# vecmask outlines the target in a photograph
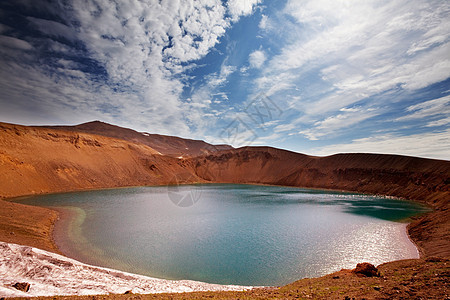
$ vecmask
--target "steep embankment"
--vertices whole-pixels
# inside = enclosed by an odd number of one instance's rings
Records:
[[[12,197],[24,195],[101,188],[120,187],[138,185],[154,185],[170,183],[176,173],[182,179],[185,173],[188,178],[192,175],[191,167],[184,162],[175,158],[159,155],[157,151],[146,145],[134,143],[122,140],[90,134],[22,126],[0,123],[0,197]]]

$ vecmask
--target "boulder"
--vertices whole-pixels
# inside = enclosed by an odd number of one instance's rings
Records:
[[[360,276],[370,277],[379,276],[379,272],[377,268],[372,264],[368,263],[358,263],[355,269],[352,270],[352,274],[353,273]]]
[[[28,292],[30,288],[30,284],[26,282],[18,282],[12,285],[12,286],[18,290],[25,292]]]

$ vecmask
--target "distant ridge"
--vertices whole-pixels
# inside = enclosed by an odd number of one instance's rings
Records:
[[[72,126],[40,126],[45,128],[87,133],[100,135],[124,140],[136,143],[141,143],[147,145],[165,155],[176,157],[189,157],[212,153],[214,152],[233,149],[233,147],[229,145],[213,145],[200,140],[185,139],[180,137],[148,133],[146,132],[138,132],[134,130],[113,125],[99,121],[94,121]]]

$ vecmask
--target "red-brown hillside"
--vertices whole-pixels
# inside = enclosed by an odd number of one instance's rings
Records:
[[[171,183],[175,173],[182,177],[191,178],[193,171],[187,163],[173,157],[161,155],[155,150],[147,145],[103,136],[79,132],[58,130],[39,127],[29,127],[0,123],[0,197],[11,197],[25,195],[91,189],[143,185],[157,185]]]
[[[140,143],[149,146],[164,155],[175,157],[186,157],[195,156],[212,153],[217,151],[224,150],[233,149],[233,147],[228,145],[213,145],[200,140],[184,139],[179,137],[147,133],[145,132],[138,132],[134,130],[113,125],[98,121],[94,121],[74,126],[47,126],[44,128],[54,129],[58,129],[67,131],[80,132],[99,135],[126,140],[135,143]]]

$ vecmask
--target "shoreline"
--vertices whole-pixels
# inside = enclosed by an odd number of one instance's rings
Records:
[[[59,217],[59,213],[52,209],[28,205],[23,204],[6,200],[0,200],[0,241],[5,242],[22,244],[50,251],[59,254],[63,254],[57,246],[54,239],[55,225]]]
[[[70,240],[74,233],[70,231],[73,226],[72,223],[76,222],[78,217],[77,212],[68,208],[57,208],[49,208],[55,211],[58,215],[58,219],[56,220],[55,225],[53,229],[52,236],[53,241],[63,255],[69,258],[79,260],[75,256],[70,253],[64,245],[66,243],[62,240]],[[88,263],[87,261],[82,263]],[[65,239],[62,238],[64,235]]]
[[[424,251],[417,243],[412,237],[410,234],[409,229],[409,228],[412,223],[412,221],[410,222],[408,222],[405,228],[406,232],[406,234],[408,238],[415,247],[417,250],[419,257],[419,259],[423,259],[427,257],[426,256],[424,253]],[[432,213],[430,212],[426,213],[424,214],[427,214]],[[422,215],[424,215],[423,213]]]
[[[1,276],[0,297],[70,296],[121,294],[137,293],[142,294],[179,293],[206,291],[247,291],[256,287],[250,286],[212,284],[189,280],[168,280],[139,275],[113,269],[91,265],[57,254],[36,248],[12,243],[0,242],[0,272]],[[16,282],[25,282],[31,285],[28,292],[17,290],[12,286]]]

